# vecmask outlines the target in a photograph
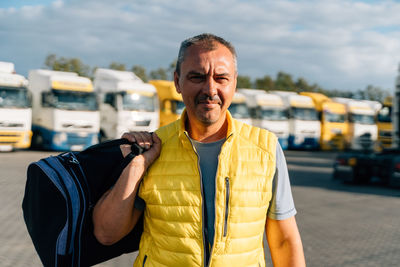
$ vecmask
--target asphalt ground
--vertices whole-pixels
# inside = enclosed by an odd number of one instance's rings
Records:
[[[295,151],[285,151],[291,179],[293,195],[298,213],[296,218],[302,237],[307,266],[400,266],[400,189],[392,189],[375,184],[367,185],[357,185],[345,184],[332,179],[332,166],[335,157],[335,153]],[[52,152],[28,151],[18,151],[10,153],[0,153],[0,266],[4,267],[19,266],[42,266],[29,237],[23,220],[21,205],[25,186],[27,165],[31,162],[56,153]],[[136,254],[128,254],[98,265],[99,266],[132,266]],[[267,252],[267,263],[272,266]]]

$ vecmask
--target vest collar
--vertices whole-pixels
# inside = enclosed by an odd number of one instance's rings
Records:
[[[178,121],[178,128],[179,136],[181,140],[189,139],[187,138],[182,138],[185,137],[189,137],[189,135],[185,128],[185,122],[187,119],[187,112],[185,107]],[[238,126],[235,120],[231,115],[229,111],[230,110],[227,110],[226,115],[226,119],[228,123],[228,127],[227,131],[226,140],[230,139],[230,138],[234,133],[237,130]]]

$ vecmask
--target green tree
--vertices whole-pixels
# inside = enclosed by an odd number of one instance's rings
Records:
[[[84,64],[80,59],[76,58],[67,58],[63,57],[57,58],[57,56],[53,54],[51,54],[46,57],[45,64],[45,66],[52,70],[61,71],[71,72],[75,72],[79,74],[81,76],[90,77],[91,69],[88,65]]]
[[[290,74],[280,71],[279,73],[278,71],[277,77],[275,83],[275,88],[276,90],[291,91],[296,91],[295,83],[293,82],[292,77]]]
[[[382,102],[385,98],[386,97],[390,95],[391,94],[387,91],[382,89],[382,88],[371,85],[368,85],[365,90],[359,90],[359,93],[362,99],[379,101]]]
[[[265,75],[263,78],[259,78],[255,80],[255,88],[260,89],[267,90],[274,90],[275,88],[275,84],[273,80],[269,75]]]
[[[168,78],[168,79],[172,81],[173,79],[174,81],[174,73],[176,68],[177,60],[176,58],[173,62],[171,62],[167,70]]]
[[[249,76],[239,75],[237,77],[237,88],[251,88],[252,86],[251,80]]]
[[[156,80],[167,80],[168,78],[168,71],[165,69],[160,67],[156,70],[151,71],[150,74],[150,78]]]
[[[310,87],[306,80],[304,78],[300,77],[301,78],[298,78],[295,84],[295,87],[298,92],[309,91],[310,91]]]
[[[112,62],[109,66],[109,69],[117,70],[122,71],[126,71],[126,68],[125,64],[120,63],[116,62]]]
[[[138,65],[134,65],[131,70],[134,73],[141,79],[145,82],[148,82],[149,79],[147,73],[146,69],[142,66]]]

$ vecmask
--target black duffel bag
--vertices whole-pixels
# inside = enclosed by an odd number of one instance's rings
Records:
[[[124,158],[120,149],[120,144],[128,144],[127,139],[117,139],[92,146],[80,152],[68,152],[42,159],[29,165],[27,172],[27,178],[24,197],[22,205],[24,219],[30,236],[37,252],[44,266],[91,266],[108,260],[125,253],[129,253],[138,250],[140,238],[143,230],[143,219],[141,218],[135,227],[128,235],[118,242],[109,246],[102,245],[96,239],[93,233],[92,210],[95,204],[107,190],[111,188],[117,180],[124,169],[135,156],[144,152],[136,143],[132,144],[132,152]]]

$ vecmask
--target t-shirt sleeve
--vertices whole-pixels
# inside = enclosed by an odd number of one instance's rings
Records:
[[[293,199],[291,189],[288,171],[285,157],[281,146],[277,142],[276,153],[276,169],[275,174],[273,179],[272,192],[272,196],[270,204],[267,215],[269,219],[279,220],[283,220],[294,216],[297,212],[295,208]]]

